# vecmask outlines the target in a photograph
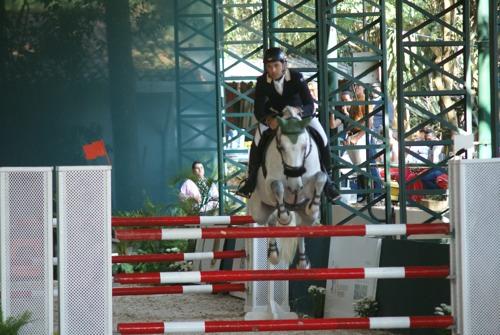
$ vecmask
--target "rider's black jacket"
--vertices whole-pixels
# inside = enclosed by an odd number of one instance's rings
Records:
[[[281,96],[276,90],[272,79],[266,74],[261,75],[257,79],[255,94],[254,114],[258,121],[265,124],[266,117],[275,114],[271,109],[281,112],[285,106],[301,107],[303,111],[302,116],[311,116],[314,110],[314,102],[306,82],[300,72],[288,68],[285,74],[283,93]]]

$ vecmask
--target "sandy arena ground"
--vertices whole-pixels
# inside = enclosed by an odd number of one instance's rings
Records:
[[[164,321],[220,320],[244,319],[244,301],[226,294],[192,294],[178,295],[139,296],[113,297],[113,315],[114,329],[116,330],[117,323],[126,322]],[[308,332],[300,331],[295,332],[250,332],[245,334],[304,334],[308,335],[319,334],[352,335],[388,335],[391,333],[380,331],[312,331]],[[227,334],[242,334],[244,333],[224,333]]]

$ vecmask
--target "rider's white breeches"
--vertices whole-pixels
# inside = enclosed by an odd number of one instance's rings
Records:
[[[322,126],[317,117],[313,117],[309,125],[317,131],[321,135],[323,142],[324,143],[328,143],[326,134]],[[269,128],[261,123],[259,123],[259,131],[256,131],[256,133],[254,139],[255,144],[258,145],[260,141],[261,135],[261,133],[268,129]]]

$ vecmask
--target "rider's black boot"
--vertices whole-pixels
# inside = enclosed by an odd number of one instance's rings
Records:
[[[332,172],[331,155],[329,145],[323,143],[323,139],[318,131],[311,127],[308,129],[316,144],[319,151],[321,168],[323,172],[327,173],[327,180],[324,186],[323,192],[329,201],[332,202],[340,198],[340,196],[332,180]]]
[[[260,149],[253,141],[250,149],[248,169],[248,174],[247,178],[243,181],[243,185],[240,185],[237,191],[236,190],[236,195],[248,198],[250,197],[256,186],[257,182],[258,170],[261,162],[261,158]]]
[[[358,191],[359,190],[367,190],[368,188],[368,181],[366,176],[362,175],[358,175],[357,178]],[[358,194],[357,197],[357,202],[363,202],[366,198],[366,194]]]
[[[327,175],[327,180],[324,186],[323,192],[330,202],[340,199],[340,195],[337,190],[331,178],[332,176],[332,172],[331,155],[329,146],[327,145],[322,148],[320,157],[321,155],[322,164]]]
[[[263,161],[266,148],[274,137],[274,133],[272,130],[268,129],[261,134],[261,138],[257,146],[253,141],[252,143],[249,156],[248,173],[248,177],[238,189],[235,194],[244,197],[249,198],[254,190],[257,184],[258,171]]]

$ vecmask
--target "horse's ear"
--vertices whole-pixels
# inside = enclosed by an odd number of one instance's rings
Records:
[[[308,118],[303,119],[300,121],[300,125],[302,128],[306,128],[310,123],[312,119],[312,117],[306,117]]]
[[[279,116],[276,117],[279,124],[280,128],[286,128],[286,127],[288,123],[288,121]]]

